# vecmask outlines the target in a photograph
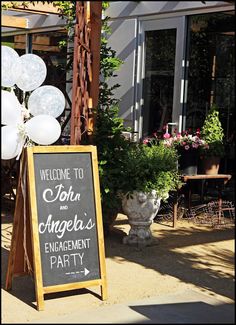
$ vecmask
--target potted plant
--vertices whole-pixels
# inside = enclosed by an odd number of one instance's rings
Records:
[[[201,162],[201,167],[202,173],[207,174],[218,174],[219,166],[221,158],[223,157],[225,153],[223,140],[224,138],[224,133],[219,117],[219,113],[217,105],[213,104],[210,109],[206,117],[203,125],[201,134],[202,138],[208,145],[205,147],[201,148],[200,154]]]
[[[189,129],[182,132],[183,133],[177,132],[172,133],[174,134],[165,133],[163,137],[164,139],[164,144],[168,146],[172,146],[176,148],[178,152],[179,156],[178,163],[179,170],[182,175],[196,175],[198,171],[198,161],[200,149],[208,147],[207,142],[201,138],[200,133],[200,129],[197,129],[195,132],[191,129]]]
[[[147,245],[151,243],[153,239],[150,229],[150,226],[160,207],[161,200],[167,200],[170,191],[176,190],[180,183],[180,176],[178,172],[176,163],[178,157],[175,148],[165,146],[162,141],[151,145],[137,143],[131,143],[121,170],[119,179],[120,183],[120,194],[122,198],[122,204],[123,212],[127,215],[131,228],[129,234],[123,240],[124,243],[129,244]]]

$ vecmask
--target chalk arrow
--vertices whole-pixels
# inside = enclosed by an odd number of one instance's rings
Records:
[[[84,273],[85,277],[90,271],[86,268],[83,269],[85,270],[80,272]]]

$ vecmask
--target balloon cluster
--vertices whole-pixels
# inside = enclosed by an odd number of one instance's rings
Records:
[[[40,57],[34,54],[25,54],[21,56],[13,49],[7,46],[1,46],[2,57],[1,60],[1,86],[11,88],[11,91],[1,90],[2,95],[1,112],[1,145],[1,159],[6,159],[19,158],[23,147],[33,142],[40,145],[50,145],[57,141],[61,133],[61,127],[56,118],[61,115],[65,107],[65,98],[63,94],[58,88],[48,85],[40,86],[46,78],[47,70],[45,63]],[[13,90],[15,85],[24,92],[31,92],[28,99],[28,110],[25,106],[25,103],[20,104]]]

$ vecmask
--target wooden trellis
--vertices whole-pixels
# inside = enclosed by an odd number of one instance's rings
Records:
[[[62,132],[70,121],[71,122],[70,139],[70,144],[79,144],[84,138],[88,138],[93,129],[93,117],[91,109],[96,107],[98,102],[99,88],[100,47],[101,29],[102,1],[76,1],[76,18],[74,44],[73,73],[73,83],[72,100],[67,92],[60,86],[65,78],[64,74],[68,71],[71,61],[67,65],[63,75],[58,74],[56,78],[56,84],[63,92],[66,98],[68,105],[67,109],[68,113],[65,120],[62,124]],[[20,5],[10,10],[20,11],[33,14],[37,13],[58,14],[58,9],[51,4],[49,5],[40,3],[34,6],[29,3],[27,9]],[[7,177],[13,179],[12,175],[14,172],[14,179],[17,183],[17,176],[14,171],[19,167],[16,160],[7,162],[6,167],[2,172],[4,179]],[[14,15],[14,24],[2,21],[1,26],[27,29],[27,26],[19,26],[17,18]],[[45,54],[45,59],[53,66],[51,59],[49,54]],[[10,187],[10,195],[13,190]],[[11,185],[10,180],[7,184]]]
[[[92,134],[93,128],[93,119],[92,108],[97,107],[99,88],[99,72],[100,50],[101,17],[102,7],[102,2],[82,1],[76,1],[76,19],[74,41],[73,75],[72,100],[71,123],[70,144],[80,144],[86,137],[86,139]]]

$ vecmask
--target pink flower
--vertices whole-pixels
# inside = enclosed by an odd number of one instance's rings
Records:
[[[200,147],[207,147],[207,145],[204,140],[203,141],[200,137],[200,129],[197,129],[196,133],[191,134],[192,130],[191,128],[182,132],[177,132],[176,128],[175,130],[176,131],[172,134],[169,133],[167,127],[166,126],[162,127],[167,131],[162,135],[164,141],[163,141],[166,146],[171,146],[177,148],[182,148],[186,150],[196,150]],[[143,143],[151,143],[151,139],[156,140],[154,139],[158,139],[158,134],[154,133],[153,134],[153,138],[150,138],[149,141]]]
[[[165,133],[163,136],[164,139],[168,139],[172,136],[168,133]]]

